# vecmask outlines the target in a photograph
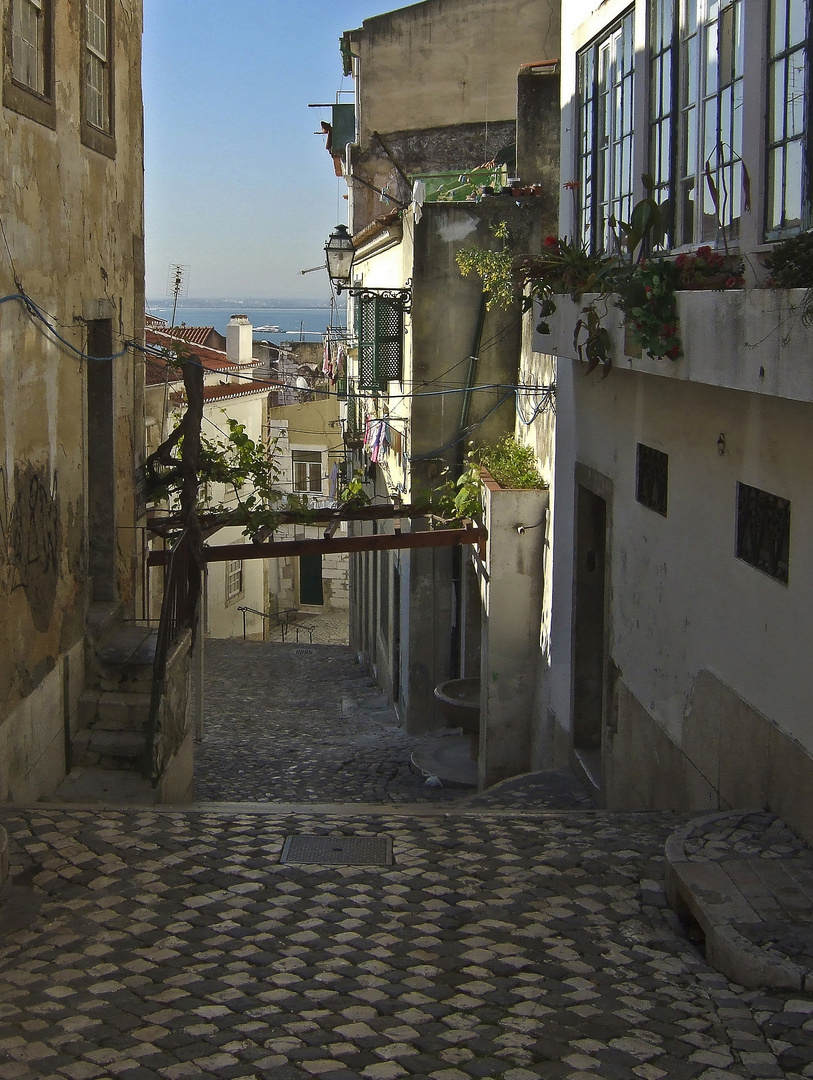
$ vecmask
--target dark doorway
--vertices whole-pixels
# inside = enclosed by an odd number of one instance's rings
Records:
[[[574,576],[575,602],[574,620],[573,717],[574,749],[585,770],[596,785],[600,785],[601,767],[601,745],[604,710],[604,694],[606,662],[605,603],[605,584],[607,509],[605,500],[580,484],[577,488],[576,523],[576,544]]]
[[[112,601],[116,599],[115,553],[116,549],[115,504],[115,460],[113,390],[113,361],[107,359],[87,362],[86,394],[87,398],[88,525],[88,570],[91,582],[92,599],[98,601]],[[109,358],[113,352],[112,321],[108,319],[88,321],[87,351],[89,356]]]
[[[299,557],[299,602],[304,605],[324,605],[322,575],[322,555],[316,554],[314,555],[303,555]]]

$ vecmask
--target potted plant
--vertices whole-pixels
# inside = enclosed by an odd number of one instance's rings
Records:
[[[788,238],[778,243],[764,262],[770,273],[764,285],[771,288],[794,289],[804,289],[805,293],[802,303],[802,321],[805,326],[813,325],[813,232],[804,232]]]
[[[739,289],[744,286],[743,267],[742,260],[714,251],[709,245],[697,247],[695,253],[681,253],[673,260],[678,272],[676,288],[680,290],[715,289],[723,290],[730,289]]]

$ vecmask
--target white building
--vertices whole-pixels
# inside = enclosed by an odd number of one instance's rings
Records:
[[[562,5],[562,177],[581,186],[561,191],[560,230],[597,248],[606,245],[609,214],[628,220],[631,205],[644,194],[641,176],[650,173],[671,212],[667,251],[684,253],[705,244],[743,256],[747,288],[678,294],[683,356],[675,361],[628,355],[620,314],[609,316],[615,364],[608,378],[585,374],[571,344],[576,311],[565,299],[559,305],[559,334],[536,337],[530,365],[535,375],[548,371],[556,353],[557,397],[552,545],[553,598],[542,620],[536,763],[561,763],[567,756],[591,778],[608,807],[700,810],[767,806],[809,838],[813,835],[813,701],[811,575],[805,558],[813,540],[813,476],[806,458],[813,436],[813,342],[797,305],[803,293],[760,288],[773,242],[811,226],[808,134],[809,3],[774,0],[587,2]],[[542,459],[552,459],[551,431],[531,431]]]

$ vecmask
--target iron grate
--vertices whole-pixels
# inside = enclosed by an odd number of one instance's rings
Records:
[[[294,655],[297,656],[309,657],[314,655],[314,650],[307,648],[298,648],[294,650]]]
[[[309,835],[295,835],[286,837],[280,861],[282,863],[357,866],[387,866],[393,863],[391,838],[385,837],[352,837]]]

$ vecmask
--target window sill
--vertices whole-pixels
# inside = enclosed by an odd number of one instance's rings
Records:
[[[23,85],[8,79],[3,86],[3,105],[8,108],[52,130],[56,130],[56,111],[54,102],[41,96]]]
[[[84,121],[81,126],[81,140],[84,145],[112,159],[116,157],[116,144],[115,137],[107,134],[99,129],[93,127]]]

